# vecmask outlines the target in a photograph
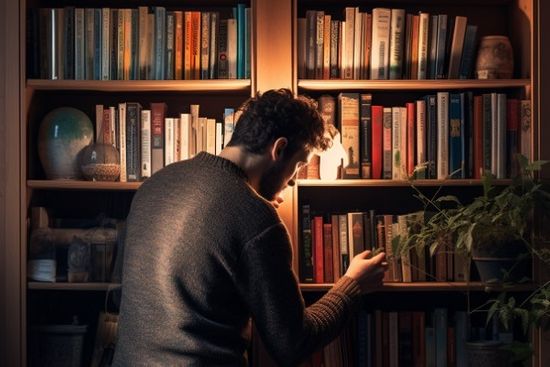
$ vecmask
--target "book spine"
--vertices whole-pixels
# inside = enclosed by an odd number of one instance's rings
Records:
[[[165,103],[151,103],[151,136],[152,140],[151,145],[151,170],[153,175],[155,173],[164,167],[164,127],[166,108],[167,108]]]
[[[219,12],[210,12],[210,36],[209,59],[209,79],[214,79],[218,77],[218,57],[217,53],[218,51],[219,29]]]
[[[430,14],[422,12],[419,15],[418,47],[418,68],[417,75],[418,79],[428,79],[428,50],[429,30]]]
[[[203,80],[209,78],[209,68],[210,62],[209,58],[210,52],[210,12],[201,12],[201,54],[200,61],[201,59],[200,71],[200,75]]]
[[[463,135],[462,126],[462,115],[460,98],[460,94],[456,93],[450,93],[449,134],[449,166],[450,178],[460,178],[462,173],[461,166],[462,151],[461,136]]]
[[[323,51],[322,74],[322,79],[330,79],[330,66],[331,56],[330,52],[331,46],[331,15],[325,15],[323,22]]]
[[[191,115],[188,113],[182,113],[180,116],[180,142],[181,146],[180,153],[181,151],[180,158],[182,160],[187,160],[190,156],[190,141],[191,119]]]
[[[341,22],[337,20],[331,20],[330,43],[330,78],[337,78],[340,76],[339,67],[338,56],[341,51],[338,46],[339,44],[340,32]]]
[[[372,174],[371,170],[372,166],[372,157],[371,155],[372,151],[371,147],[372,141],[372,118],[371,114],[372,96],[371,94],[360,94],[360,147],[361,174],[361,178],[368,179],[372,178]]]
[[[519,142],[519,99],[507,99],[507,127],[506,131],[507,149],[507,156],[506,161],[507,165],[506,170],[509,174],[507,175],[512,178],[517,176],[518,170],[517,158]]]
[[[151,110],[142,110],[141,113],[141,178],[146,178],[151,177]]]
[[[165,64],[165,79],[169,80],[173,80],[175,75],[175,62],[174,64],[175,56],[175,51],[174,53],[175,45],[175,33],[174,35],[175,27],[175,16],[174,12],[169,11],[171,12],[167,12],[166,21],[166,35]]]
[[[382,79],[388,79],[389,53],[389,49],[390,25],[391,13],[390,9],[382,8],[374,8],[372,11],[372,37],[371,60],[371,79],[375,80]]]
[[[228,47],[227,57],[228,61],[228,79],[237,79],[237,25],[235,19],[227,19],[227,29],[228,39],[227,43]]]
[[[120,158],[120,182],[127,182],[127,160],[126,131],[127,106],[126,103],[120,103],[118,106],[118,133],[118,138]]]
[[[410,102],[406,104],[406,134],[405,138],[406,144],[406,178],[412,176],[415,166],[415,161],[416,139],[415,135],[416,131],[416,119],[415,102]]]
[[[392,179],[392,162],[393,158],[392,149],[392,108],[384,107],[383,110],[383,140],[382,144],[383,156],[383,179]]]
[[[463,51],[461,57],[459,72],[459,79],[468,79],[472,78],[473,68],[474,63],[476,55],[476,47],[477,25],[467,25],[464,40]]]
[[[437,43],[436,60],[436,79],[444,79],[446,75],[445,74],[446,50],[447,28],[448,23],[446,14],[439,14],[438,17]]]
[[[155,39],[154,43],[155,47],[155,78],[153,79],[159,80],[163,80],[165,77],[165,62],[166,40],[166,11],[164,7],[158,6],[154,8],[155,24]]]
[[[532,160],[532,138],[531,105],[531,100],[521,100],[520,105],[520,153],[527,158],[530,163]]]
[[[148,12],[148,8],[144,6],[140,6],[138,9],[138,19],[139,27],[138,25],[139,33],[139,54],[138,58],[139,70],[139,74],[138,79],[146,79],[147,75],[146,71],[148,60],[149,54],[147,38],[148,28],[147,16]]]
[[[405,27],[405,9],[391,9],[390,43],[389,56],[389,79],[402,79],[403,50]]]
[[[102,33],[101,37],[102,41],[101,54],[101,80],[110,80],[110,44],[111,40],[110,13],[110,8],[102,8]]]
[[[237,79],[244,79],[245,75],[244,70],[245,64],[244,60],[245,54],[245,39],[246,35],[245,12],[245,4],[239,3],[241,4],[237,4],[236,18],[237,22],[237,75]]]
[[[218,56],[218,78],[223,79],[227,79],[229,70],[228,59],[228,21],[229,20],[225,19],[220,20],[219,31]]]
[[[416,103],[416,165],[423,165],[426,161],[426,100],[417,100]],[[421,179],[425,179],[427,175],[426,167],[423,169],[419,169],[417,173],[417,178]]]
[[[63,47],[65,51],[64,66],[64,79],[75,79],[75,7],[66,7],[64,10],[64,24],[65,30],[64,34]]]
[[[141,130],[140,126],[141,108],[141,104],[132,102],[127,104],[126,131],[126,145],[127,181],[139,181],[141,177],[140,161],[141,161],[140,153],[141,149],[140,148],[141,138],[140,134]]]
[[[449,160],[448,162],[449,148],[449,96],[449,92],[437,92],[437,137],[438,135],[437,144],[437,179],[441,180],[447,178],[449,171]]]
[[[342,144],[348,157],[347,163],[344,167],[343,172],[343,178],[360,178],[359,147],[359,93],[341,93],[338,98],[342,139]]]
[[[308,283],[314,283],[313,257],[311,215],[310,206],[306,204],[303,204],[301,209],[302,225],[302,232],[301,251],[299,251],[300,267],[300,276],[301,282]]]
[[[372,139],[371,143],[372,151],[372,179],[382,179],[382,172],[383,160],[382,156],[383,152],[382,148],[383,136],[383,106],[372,106]]]

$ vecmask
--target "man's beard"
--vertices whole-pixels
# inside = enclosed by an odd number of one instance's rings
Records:
[[[262,176],[259,183],[259,194],[267,200],[270,201],[274,201],[277,195],[283,188],[286,183],[282,180],[283,173],[286,168],[285,162],[276,162],[274,166],[270,167]]]

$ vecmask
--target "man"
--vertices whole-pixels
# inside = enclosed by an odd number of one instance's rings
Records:
[[[114,366],[243,366],[246,362],[243,355],[249,343],[246,331],[251,317],[273,358],[281,365],[292,366],[338,335],[348,319],[361,294],[381,286],[385,266],[383,253],[369,259],[368,250],[353,259],[344,277],[316,303],[306,309],[291,264],[291,247],[288,234],[275,209],[280,192],[293,183],[297,170],[307,163],[313,149],[325,149],[329,143],[325,137],[324,124],[311,100],[294,98],[289,90],[267,91],[249,100],[245,105],[230,142],[218,157],[202,152],[192,159],[167,166],[145,182],[135,195],[127,222],[122,302],[119,323],[119,337],[115,354]]]

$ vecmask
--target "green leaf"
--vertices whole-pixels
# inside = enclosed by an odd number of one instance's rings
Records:
[[[500,306],[500,302],[496,300],[494,300],[490,308],[489,308],[487,317],[486,322],[486,326],[490,325],[489,324],[489,323],[494,316],[494,315],[498,310]]]

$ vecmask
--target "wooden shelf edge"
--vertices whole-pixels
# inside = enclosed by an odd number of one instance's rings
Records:
[[[37,90],[80,90],[93,91],[114,92],[121,91],[125,92],[160,91],[187,92],[195,92],[200,91],[204,92],[245,91],[249,91],[251,87],[251,79],[221,80],[216,79],[210,80],[107,80],[55,80],[29,79],[27,82],[27,87]]]
[[[137,190],[142,183],[143,182],[118,182],[96,181],[65,180],[64,180],[27,180],[27,187],[33,189],[48,189],[71,190]]]
[[[338,90],[355,90],[359,89],[376,90],[437,90],[460,89],[517,88],[530,86],[531,79],[497,79],[479,80],[475,79],[461,80],[316,80],[304,79],[298,81],[298,87],[305,90],[317,91]]]
[[[433,179],[429,180],[416,180],[412,181],[402,180],[398,180],[362,179],[350,179],[330,180],[308,179],[297,180],[297,187],[330,187],[334,186],[343,187],[363,187],[367,186],[380,187],[409,187],[413,185],[418,186],[438,187],[439,186],[482,186],[482,179],[455,179],[437,180]],[[499,180],[495,180],[491,183],[496,186],[501,186],[511,184],[511,179],[501,179]]]
[[[38,282],[28,282],[28,290],[60,290],[83,291],[105,291],[119,289],[122,285],[119,283],[102,283],[104,282],[96,283],[60,283]]]
[[[502,290],[519,292],[536,290],[537,286],[533,283],[521,284],[512,286],[505,288],[500,285],[490,285],[480,282],[472,282],[468,283],[464,282],[423,282],[401,283],[389,283],[385,283],[383,287],[376,292],[416,292],[421,291],[432,292],[442,291],[440,292],[453,291],[477,291],[498,292]],[[333,284],[313,284],[301,283],[299,288],[303,291],[327,291],[332,288]]]

